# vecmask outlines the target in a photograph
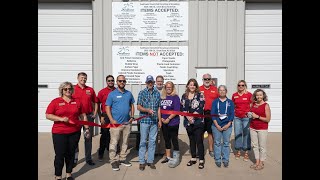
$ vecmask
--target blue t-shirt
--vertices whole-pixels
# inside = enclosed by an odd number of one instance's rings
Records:
[[[226,114],[227,116],[228,117],[224,119],[218,118],[220,117],[214,116],[212,118],[212,120],[216,120],[219,126],[223,127],[225,125],[230,121],[233,121],[234,117],[234,105],[233,101],[227,98],[223,103],[220,99],[219,97],[212,102],[212,105],[211,114],[216,114],[218,115],[220,111],[220,114]],[[218,103],[219,105],[219,110],[218,107]],[[232,124],[229,126],[232,127]],[[227,112],[226,110],[227,108]]]
[[[123,122],[127,122],[130,120],[130,116],[129,114],[131,110],[131,104],[134,104],[135,101],[133,96],[131,92],[125,89],[123,93],[118,90],[120,89],[117,88],[109,94],[106,102],[106,106],[110,106],[111,108],[111,112],[113,119],[117,121],[118,124],[125,123]]]
[[[173,95],[175,96],[166,96],[166,99],[161,99],[160,106],[161,110],[167,110],[180,111],[180,99],[178,95]],[[180,119],[179,115],[176,115],[173,119],[172,118],[168,124],[168,126],[175,126],[180,124]],[[169,114],[161,114],[161,117],[165,119],[166,119],[171,115]]]

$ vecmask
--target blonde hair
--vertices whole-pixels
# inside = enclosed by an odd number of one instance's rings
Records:
[[[241,84],[241,82],[244,83],[244,93],[245,93],[249,92],[247,90],[247,84],[245,80],[239,80],[237,84],[237,89],[240,82]]]
[[[63,90],[66,86],[70,86],[71,88],[71,93],[72,95],[74,91],[74,87],[72,83],[67,81],[66,81],[62,83],[61,83],[58,89],[59,89],[59,96],[62,97],[63,95]]]
[[[173,96],[177,94],[175,86],[172,81],[167,81],[164,86],[164,87],[161,92],[161,99],[166,99],[167,94],[166,89],[166,87],[169,83],[172,87],[172,91],[171,96]]]

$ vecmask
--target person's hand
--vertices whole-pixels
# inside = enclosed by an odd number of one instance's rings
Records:
[[[158,121],[158,127],[161,128],[162,126],[162,122],[160,121]],[[162,117],[161,119],[163,119]]]
[[[110,123],[113,124],[117,124],[117,121],[113,119],[111,120],[110,118]]]
[[[228,129],[230,125],[227,124],[221,128],[224,130],[227,130]]]
[[[91,117],[93,119],[97,118],[96,117],[96,114],[92,114]]]
[[[252,113],[252,117],[256,119],[257,118],[260,116],[258,115],[253,112]]]
[[[166,119],[161,118],[164,120],[162,121],[164,124],[168,124],[170,121],[168,118]]]
[[[69,122],[69,118],[68,117],[64,117],[60,120],[63,122],[69,123],[67,122]]]
[[[134,117],[130,117],[129,123],[131,124],[135,119]]]
[[[148,109],[148,111],[147,112],[152,115],[154,115],[154,111],[152,109]]]
[[[84,134],[85,138],[89,139],[91,135],[90,134],[89,128],[86,128]]]
[[[217,128],[220,132],[223,131],[223,128],[219,125],[216,126]]]
[[[103,125],[106,123],[104,119],[104,117],[101,117],[100,121],[102,126]]]

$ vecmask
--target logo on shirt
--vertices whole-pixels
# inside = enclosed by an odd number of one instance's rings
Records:
[[[234,96],[234,98],[239,98],[239,96]]]
[[[66,104],[64,103],[59,103],[59,106],[64,106]]]
[[[71,102],[71,104],[76,104],[76,102]]]
[[[247,98],[243,98],[243,100],[247,100]]]
[[[92,95],[91,94],[90,90],[86,90],[86,94],[88,95]]]
[[[215,93],[215,91],[211,91],[211,93]]]

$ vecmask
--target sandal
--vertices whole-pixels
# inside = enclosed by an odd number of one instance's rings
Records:
[[[249,159],[249,155],[247,151],[244,155],[244,156],[243,160],[247,162]]]
[[[256,164],[253,164],[249,167],[252,169],[253,169],[257,168],[255,167],[259,165]]]
[[[254,168],[256,170],[262,170],[264,168],[264,164],[261,164],[261,163]]]
[[[190,160],[187,164],[187,166],[193,166],[191,165],[196,164],[196,160],[194,161]]]
[[[203,169],[204,167],[204,162],[200,162],[202,163],[199,163],[198,167],[199,169]]]
[[[241,152],[239,150],[235,156],[235,159],[238,160],[240,158],[241,154]]]

